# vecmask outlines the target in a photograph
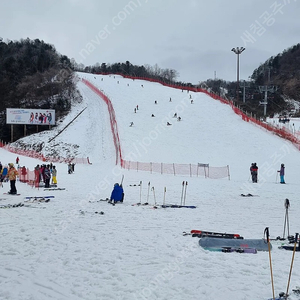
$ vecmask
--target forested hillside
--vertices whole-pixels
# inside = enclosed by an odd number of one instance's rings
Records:
[[[5,42],[0,38],[0,116],[0,139],[10,141],[10,126],[5,124],[6,120],[5,116],[6,108],[24,108],[47,109],[55,109],[57,117],[67,112],[71,105],[71,101],[76,95],[76,91],[73,76],[74,73],[70,61],[68,57],[57,52],[54,46],[43,42],[38,39],[32,40],[29,39],[17,41],[11,41]],[[15,139],[23,135],[23,126],[19,125],[15,125],[14,131]],[[36,132],[36,126],[27,126],[27,133]],[[40,130],[45,129],[41,126]]]
[[[97,62],[92,66],[86,66],[76,63],[74,59],[70,60],[67,56],[59,54],[53,45],[48,44],[38,39],[32,40],[28,39],[17,41],[3,41],[0,37],[0,140],[11,141],[10,126],[6,124],[6,108],[55,109],[57,119],[69,112],[73,100],[78,101],[80,97],[76,90],[76,80],[74,71],[83,71],[89,73],[96,73],[109,74],[114,73],[147,78],[153,78],[168,83],[175,83],[185,86],[194,86],[190,83],[176,81],[179,74],[175,69],[162,69],[157,65],[151,66],[146,64],[141,66],[131,64],[129,61],[110,64]],[[274,87],[273,91],[268,93],[267,116],[277,113],[288,115],[292,110],[291,103],[285,100],[292,99],[296,101],[300,100],[300,43],[273,57],[270,58],[256,69],[247,81],[240,80],[239,91],[239,101],[237,101],[237,85],[235,81],[231,82],[220,79],[209,79],[204,82],[199,82],[199,86],[233,101],[244,110],[252,113],[259,117],[263,116],[264,108],[262,104],[265,95],[261,88],[265,86]],[[24,130],[22,125],[14,125],[14,140],[23,136]],[[47,128],[33,126],[27,126],[27,135]]]

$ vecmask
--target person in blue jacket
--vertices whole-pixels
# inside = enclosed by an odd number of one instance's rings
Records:
[[[118,202],[123,202],[124,195],[124,191],[121,184],[120,186],[117,182],[114,186],[114,188],[111,194],[110,201],[111,202],[115,203]]]
[[[276,172],[279,172],[280,174],[280,182],[281,184],[285,184],[284,176],[285,174],[285,168],[284,164],[281,164],[280,170]]]

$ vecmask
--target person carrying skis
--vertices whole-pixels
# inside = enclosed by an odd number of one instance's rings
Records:
[[[279,172],[280,176],[280,182],[281,184],[285,184],[284,176],[285,174],[285,167],[283,163],[282,163],[280,168],[281,169],[276,172]]]
[[[251,174],[252,178],[252,182],[255,183],[257,183],[257,180],[258,168],[256,164],[257,163],[252,163],[250,169]]]
[[[114,186],[113,190],[111,194],[110,201],[111,203],[122,202],[123,202],[124,196],[124,191],[121,184],[120,186],[117,182]]]
[[[14,163],[8,163],[9,167],[7,175],[10,181],[10,188],[11,188],[9,192],[9,194],[17,194],[16,185],[15,187],[16,178],[18,175],[18,173],[13,164]]]

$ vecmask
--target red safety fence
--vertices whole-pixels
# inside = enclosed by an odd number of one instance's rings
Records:
[[[40,180],[40,176],[38,171],[31,171],[27,168],[21,167],[23,168],[18,168],[19,177],[19,181],[25,183],[26,183],[34,187],[39,187]]]

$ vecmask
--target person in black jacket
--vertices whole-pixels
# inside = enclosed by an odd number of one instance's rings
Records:
[[[252,163],[250,169],[251,174],[252,178],[252,182],[254,183],[258,183],[257,182],[258,168],[256,163]]]

